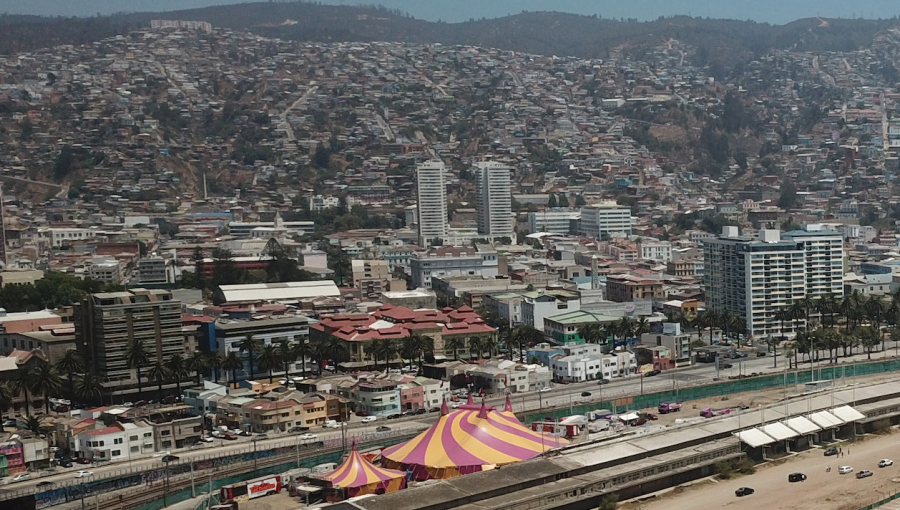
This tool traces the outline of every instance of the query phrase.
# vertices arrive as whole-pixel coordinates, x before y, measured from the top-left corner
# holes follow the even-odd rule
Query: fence
[[[873,503],[861,508],[860,510],[872,510],[876,508],[880,507],[898,499],[900,499],[900,492],[897,492],[884,499]],[[885,494],[879,494],[883,496]]]
[[[817,367],[813,370],[803,369],[783,372],[782,374],[750,377],[735,380],[645,394],[625,396],[608,400],[596,401],[575,406],[557,407],[539,411],[533,410],[522,415],[522,421],[527,424],[549,417],[555,419],[586,413],[603,408],[619,413],[629,409],[640,409],[657,406],[663,402],[696,400],[739,393],[757,391],[783,386],[802,384],[816,380],[833,380],[841,378],[876,374],[900,370],[900,359]]]
[[[336,439],[336,444],[328,445],[334,441],[319,442],[305,445],[297,440],[273,444],[271,449],[243,448],[224,456],[204,456],[181,463],[173,463],[163,468],[140,470],[136,468],[123,474],[113,474],[102,479],[83,483],[69,483],[64,486],[37,493],[32,490],[5,494],[6,499],[34,494],[36,509],[46,508],[132,487],[144,486],[149,490],[160,490],[160,482],[167,478],[171,479],[187,475],[202,480],[214,476],[216,472],[234,465],[253,463],[253,467],[246,472],[224,479],[233,481],[216,481],[215,488],[260,476],[282,472],[297,467],[312,467],[320,464],[338,462],[344,451],[340,439]],[[355,435],[345,438],[347,448],[353,440],[370,448],[396,444],[411,437],[417,432],[401,431],[392,431],[388,433]],[[283,459],[280,463],[272,466],[257,468],[258,464],[265,463],[267,459]],[[176,496],[168,495],[169,501],[179,501]],[[180,500],[192,497],[188,495]]]

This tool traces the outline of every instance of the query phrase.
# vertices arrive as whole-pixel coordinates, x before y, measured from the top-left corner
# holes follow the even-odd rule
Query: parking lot
[[[654,499],[622,505],[627,510],[694,510],[701,506],[709,508],[720,507],[754,510],[856,510],[900,489],[900,475],[900,435],[896,431],[890,435],[866,437],[864,441],[840,444],[844,454],[843,458],[825,457],[822,449],[817,448],[783,460],[759,466],[756,474],[683,488],[677,488]],[[805,482],[788,483],[788,475],[795,472],[803,472],[808,478]],[[755,494],[738,498],[734,491],[741,487],[752,487]],[[894,459],[895,465],[878,469],[877,464],[881,458]],[[855,474],[862,469],[873,471],[874,476],[858,480]],[[851,474],[838,475],[838,468],[845,465],[853,467]],[[828,465],[832,468],[831,473],[825,473]]]

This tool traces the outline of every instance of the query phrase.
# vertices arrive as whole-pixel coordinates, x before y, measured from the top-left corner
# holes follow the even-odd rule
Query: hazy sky
[[[418,18],[431,20],[464,21],[470,18],[498,17],[523,11],[552,10],[586,14],[599,14],[605,17],[637,18],[643,20],[654,19],[662,15],[685,14],[718,18],[750,19],[774,23],[786,23],[799,18],[819,16],[837,18],[861,17],[874,18],[900,15],[900,0],[626,0],[320,0],[332,4],[379,4],[405,11]],[[121,11],[160,11],[201,7],[210,5],[241,3],[241,0],[0,0],[0,13],[77,16],[104,14]]]

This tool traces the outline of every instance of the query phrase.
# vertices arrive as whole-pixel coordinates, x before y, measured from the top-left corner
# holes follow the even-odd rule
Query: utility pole
[[[164,507],[168,507],[167,501],[167,497],[169,490],[169,474],[168,465],[169,461],[165,460],[165,480],[164,503]]]

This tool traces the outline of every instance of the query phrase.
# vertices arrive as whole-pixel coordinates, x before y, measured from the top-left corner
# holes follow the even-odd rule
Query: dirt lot
[[[286,489],[279,493],[241,503],[239,505],[239,510],[296,510],[302,508],[306,508],[301,500],[290,497]]]
[[[883,498],[881,494],[888,494],[900,490],[900,484],[891,480],[900,480],[900,435],[895,431],[893,435],[867,436],[865,440],[840,445],[845,453],[843,458],[823,457],[823,449],[816,448],[766,465],[759,466],[755,474],[717,482],[676,489],[651,500],[623,504],[620,508],[631,510],[694,510],[701,507],[758,510],[855,510]],[[803,472],[809,477],[805,482],[789,483],[787,479],[792,472]],[[883,458],[895,459],[899,464],[879,470],[876,463]],[[739,498],[733,492],[740,487],[752,487],[755,494]],[[873,470],[874,476],[858,480],[854,474],[863,469]],[[853,466],[853,474],[838,475],[838,466]],[[833,470],[826,474],[826,467],[829,463]]]

